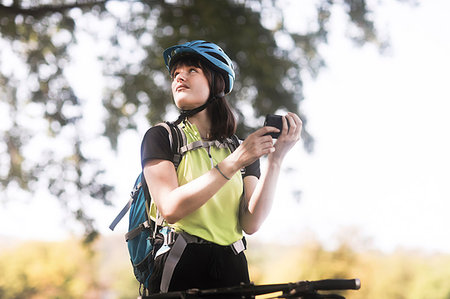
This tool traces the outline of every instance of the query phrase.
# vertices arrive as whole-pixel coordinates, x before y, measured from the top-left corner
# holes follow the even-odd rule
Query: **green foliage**
[[[79,123],[82,118],[82,102],[75,94],[64,73],[64,69],[69,65],[71,58],[69,54],[70,48],[75,42],[75,19],[73,15],[73,9],[93,12],[104,9],[104,1],[85,1],[81,4],[74,4],[71,0],[68,5],[63,1],[52,1],[53,5],[40,5],[34,1],[15,1],[8,5],[0,5],[0,31],[1,51],[4,60],[0,61],[0,103],[7,117],[2,119],[0,146],[0,190],[7,190],[15,188],[32,191],[43,185],[72,213],[74,218],[80,220],[84,225],[88,241],[96,233],[91,219],[83,213],[75,202],[87,197],[97,198],[108,204],[106,196],[113,188],[100,180],[103,171],[97,163],[85,155],[82,145],[84,139],[79,128]],[[65,152],[55,145],[62,142],[69,145],[70,149]],[[70,205],[78,208],[69,209]]]
[[[301,245],[280,245],[256,243],[250,240],[247,253],[252,281],[256,284],[268,284],[293,282],[301,280],[315,280],[331,278],[361,278],[361,289],[357,291],[349,291],[342,293],[348,299],[396,299],[400,298],[411,299],[448,299],[450,294],[450,254],[431,254],[402,250],[387,254],[366,248],[356,250],[347,243],[342,243],[335,249],[329,251],[316,241],[310,240]],[[78,240],[59,242],[27,242],[7,249],[1,248],[0,261],[0,298],[136,298],[138,294],[138,284],[133,275],[125,243],[122,236],[110,238],[99,238],[89,250]]]
[[[65,71],[71,64],[71,52],[77,44],[79,34],[89,34],[101,45],[106,45],[107,50],[99,54],[107,84],[103,100],[103,107],[107,112],[106,119],[98,118],[97,126],[105,128],[103,134],[111,143],[111,150],[116,148],[119,136],[126,130],[135,129],[145,114],[145,121],[152,123],[167,117],[174,110],[168,86],[168,79],[161,55],[163,49],[174,44],[194,39],[212,40],[222,46],[235,62],[237,75],[234,91],[229,97],[240,119],[239,133],[243,136],[262,123],[262,118],[266,113],[287,110],[298,112],[304,122],[303,141],[307,151],[312,151],[313,140],[307,130],[307,120],[301,109],[303,82],[302,76],[309,73],[314,77],[325,64],[318,51],[319,44],[326,43],[329,30],[327,25],[335,6],[344,9],[349,15],[349,25],[356,27],[354,40],[378,43],[378,35],[368,15],[370,11],[365,0],[337,2],[326,0],[316,0],[317,13],[310,19],[312,29],[303,33],[288,31],[284,25],[282,5],[276,1],[236,0],[210,1],[206,0],[174,1],[153,0],[145,1],[110,1],[92,0],[78,1],[56,0],[41,5],[39,1],[18,0],[14,1],[0,1],[0,109],[5,111],[0,128],[0,190],[5,191],[19,189],[31,191],[43,186],[61,202],[62,206],[84,225],[88,242],[96,236],[95,225],[83,206],[84,201],[97,199],[107,204],[113,189],[104,177],[105,166],[88,152],[86,142],[103,136],[86,137],[87,133],[82,127],[86,102],[77,95],[67,78]],[[2,201],[12,199],[9,192]],[[280,40],[289,41],[283,45]]]
[[[251,276],[256,284],[282,283],[301,280],[316,280],[332,278],[350,279],[358,277],[361,281],[361,289],[357,291],[348,291],[341,293],[348,299],[396,299],[400,298],[411,299],[425,299],[429,298],[440,299],[449,299],[450,287],[448,283],[450,276],[449,266],[450,262],[450,256],[441,254],[425,254],[420,252],[400,251],[389,254],[367,249],[357,251],[344,242],[336,250],[327,250],[318,242],[311,240],[301,246],[281,246],[262,244],[255,248],[255,244],[251,244],[248,254]]]
[[[112,88],[104,103],[109,113],[105,132],[114,146],[118,135],[125,129],[134,128],[136,119],[122,111],[137,111],[143,107],[147,110],[147,118],[153,123],[163,120],[169,108],[173,108],[168,79],[161,53],[168,46],[195,39],[210,40],[219,43],[236,62],[237,80],[234,91],[229,98],[241,120],[239,130],[243,136],[256,124],[245,123],[241,106],[251,107],[257,117],[279,109],[299,111],[299,104],[302,99],[301,93],[300,66],[288,58],[288,53],[277,46],[274,36],[274,32],[262,26],[260,11],[254,11],[244,4],[231,1],[200,1],[174,2],[154,1],[130,5],[130,11],[125,20],[117,23],[118,33],[112,39],[110,51],[105,59],[109,62],[107,71],[111,76]],[[136,46],[124,58],[123,50],[129,42]],[[126,35],[134,40],[120,38]],[[311,146],[311,137],[306,143]]]
[[[197,1],[167,3],[163,1],[155,1],[147,5],[140,4],[130,8],[142,11],[138,18],[132,14],[119,28],[136,39],[134,43],[141,47],[144,55],[141,60],[125,65],[113,73],[121,84],[124,101],[122,105],[114,108],[112,103],[117,97],[116,91],[108,100],[109,115],[116,115],[118,110],[123,110],[123,106],[132,104],[138,107],[144,105],[150,100],[151,105],[147,115],[151,122],[161,121],[171,103],[171,97],[168,79],[161,54],[164,48],[183,42],[196,39],[210,40],[218,43],[235,61],[237,80],[234,91],[228,98],[234,107],[251,106],[256,117],[279,110],[299,111],[300,102],[303,98],[301,92],[300,64],[289,59],[289,52],[276,45],[275,32],[262,26],[260,13],[263,8],[253,9],[243,3],[237,3],[233,1],[215,1],[199,0]],[[158,10],[158,16],[152,28],[152,41],[148,44],[141,42],[148,33],[148,22],[142,22],[142,19],[151,19],[151,14]],[[254,128],[255,124],[245,123],[242,109],[235,110],[242,119],[240,130]],[[117,53],[124,46],[119,41]],[[141,69],[133,74],[129,69]],[[118,121],[116,117],[109,121]],[[117,128],[119,124],[109,126]],[[124,126],[131,123],[123,122]],[[241,135],[246,133],[241,130]]]
[[[95,250],[98,255],[96,266],[98,268],[98,272],[100,284],[104,287],[105,292],[109,294],[114,298],[122,299],[136,298],[139,290],[139,282],[135,279],[132,268],[127,249],[127,245],[122,235],[113,237],[100,239],[95,244]]]
[[[93,265],[94,259],[89,251],[82,247],[75,241],[62,243],[28,242],[18,247],[7,251],[0,254],[0,266],[2,270],[0,273],[0,298],[94,298],[98,288],[96,277],[97,270]]]

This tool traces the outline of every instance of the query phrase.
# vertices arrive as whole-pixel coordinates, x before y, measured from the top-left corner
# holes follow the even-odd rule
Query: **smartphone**
[[[279,132],[274,132],[268,133],[265,135],[269,135],[273,137],[271,138],[277,139],[281,133],[282,131],[283,126],[282,117],[281,115],[268,114],[265,119],[264,126],[270,126],[278,128],[281,131]],[[289,121],[288,123],[288,129],[289,127]]]

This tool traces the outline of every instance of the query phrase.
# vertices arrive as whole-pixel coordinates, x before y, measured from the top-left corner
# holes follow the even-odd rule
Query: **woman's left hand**
[[[282,131],[275,144],[274,143],[275,151],[269,155],[269,159],[282,160],[288,151],[299,141],[302,129],[302,122],[298,115],[289,111],[282,119],[283,127]],[[289,123],[289,130],[288,127],[288,121]]]

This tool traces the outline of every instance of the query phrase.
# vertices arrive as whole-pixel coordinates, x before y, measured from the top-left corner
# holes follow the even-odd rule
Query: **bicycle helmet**
[[[196,40],[182,44],[170,47],[164,50],[163,54],[166,66],[170,73],[171,68],[177,57],[181,54],[191,54],[198,55],[214,69],[222,74],[225,80],[225,88],[224,93],[227,94],[232,90],[235,78],[235,73],[233,69],[232,61],[220,47],[213,43],[200,40]]]

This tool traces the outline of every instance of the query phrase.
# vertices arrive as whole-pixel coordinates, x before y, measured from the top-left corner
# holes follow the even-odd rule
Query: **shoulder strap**
[[[169,122],[165,122],[157,124],[166,129],[169,135],[169,140],[173,155],[174,155],[173,160],[174,165],[177,170],[178,166],[184,153],[184,152],[181,151],[181,148],[186,145],[187,141],[186,135],[185,135],[184,131],[179,128],[178,126],[173,123]]]
[[[234,152],[236,149],[241,143],[241,142],[237,136],[238,135],[234,134],[229,138],[231,139],[231,143],[229,143],[229,147],[231,152]]]
[[[242,142],[237,136],[236,134],[233,134],[230,138],[232,142],[230,143],[229,147],[231,152],[235,151],[237,147],[239,147]],[[244,167],[245,168],[241,168],[241,175],[244,177],[246,173],[246,168]]]
[[[176,125],[170,122],[164,122],[156,124],[163,127],[167,130],[169,137],[169,143],[173,154],[173,158],[172,162],[173,162],[175,169],[177,169],[181,161],[182,155],[180,148],[187,143],[187,139],[184,132]],[[157,211],[155,222],[157,227],[163,225],[164,219],[158,210]],[[144,191],[146,194],[146,198],[150,200],[150,195],[147,187],[145,185]],[[155,238],[156,229],[154,229],[153,233]],[[149,200],[149,207],[151,203]],[[144,180],[145,182],[145,177]]]

